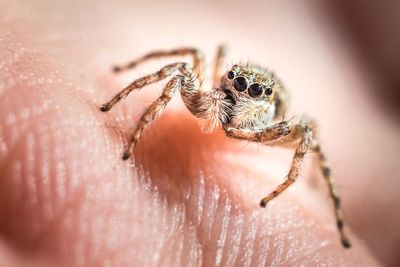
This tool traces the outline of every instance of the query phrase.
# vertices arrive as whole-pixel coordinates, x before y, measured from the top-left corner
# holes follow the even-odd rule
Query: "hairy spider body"
[[[101,111],[105,112],[109,110],[132,91],[172,76],[164,88],[161,96],[157,98],[143,114],[130,137],[128,146],[123,155],[124,160],[130,158],[134,147],[140,138],[144,130],[164,108],[179,89],[183,101],[188,109],[193,115],[206,121],[203,132],[211,132],[220,124],[228,137],[256,142],[272,146],[285,146],[295,150],[291,165],[285,181],[260,201],[260,206],[265,207],[268,202],[277,196],[294,183],[299,174],[300,165],[308,151],[314,151],[318,156],[318,163],[329,188],[330,195],[333,200],[337,225],[343,247],[347,248],[351,246],[349,241],[343,230],[344,226],[339,198],[326,157],[323,153],[316,137],[315,122],[306,116],[293,117],[290,121],[284,121],[284,114],[287,108],[288,100],[286,90],[274,73],[258,66],[250,64],[244,65],[240,64],[234,65],[224,73],[220,74],[222,62],[225,56],[225,51],[224,47],[219,47],[214,63],[213,86],[212,90],[203,90],[202,85],[204,80],[203,75],[203,55],[199,50],[191,48],[184,48],[167,51],[158,51],[150,53],[124,66],[114,67],[114,71],[118,72],[135,67],[139,64],[152,58],[190,55],[194,61],[192,66],[184,62],[178,62],[166,65],[156,72],[138,79],[133,82],[100,107]]]

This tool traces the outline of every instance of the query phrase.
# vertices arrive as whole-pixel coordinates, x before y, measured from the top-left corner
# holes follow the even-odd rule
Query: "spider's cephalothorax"
[[[128,146],[123,155],[123,159],[129,159],[134,147],[140,138],[144,130],[165,107],[177,91],[179,91],[186,106],[193,115],[205,120],[206,124],[203,130],[209,132],[221,125],[228,137],[261,143],[266,145],[292,147],[295,152],[286,180],[273,191],[261,200],[260,206],[265,207],[268,202],[277,196],[294,183],[299,174],[300,165],[308,151],[314,151],[318,157],[318,163],[329,188],[330,195],[333,200],[337,225],[340,234],[342,245],[346,248],[350,247],[350,243],[343,230],[344,226],[338,193],[334,185],[329,165],[316,137],[314,121],[306,116],[293,117],[290,121],[285,121],[284,116],[287,106],[287,97],[286,90],[272,72],[255,65],[247,64],[241,64],[235,65],[221,74],[221,67],[225,54],[224,47],[219,47],[214,63],[213,82],[213,88],[208,90],[201,88],[204,80],[203,75],[203,57],[199,50],[191,48],[184,48],[167,51],[158,51],[150,53],[124,66],[115,67],[113,71],[118,72],[135,67],[139,64],[152,58],[190,55],[194,61],[192,66],[184,62],[177,62],[164,66],[158,71],[138,79],[114,96],[111,100],[100,107],[103,112],[109,111],[113,106],[129,94],[132,90],[136,90],[150,84],[172,76],[165,86],[161,95],[144,113],[130,137]]]
[[[257,131],[262,129],[271,124],[276,114],[281,112],[282,106],[277,107],[276,100],[281,98],[281,94],[283,93],[283,89],[273,73],[256,66],[252,65],[243,66],[239,65],[234,65],[222,78],[220,88],[223,92],[227,94],[227,98],[231,100],[232,104],[227,121],[220,121],[224,126],[228,127],[253,130]]]
[[[217,125],[222,125],[225,130],[230,129],[239,129],[258,132],[272,124],[274,119],[278,117],[282,117],[286,108],[287,100],[286,91],[279,81],[272,72],[255,65],[247,64],[245,65],[235,65],[223,74],[219,84],[216,83],[214,88],[201,95],[189,93],[193,90],[188,89],[182,93],[183,100],[190,111],[196,116],[206,120],[206,126],[202,129],[206,132],[212,132]],[[195,84],[186,84],[186,88],[194,88]]]

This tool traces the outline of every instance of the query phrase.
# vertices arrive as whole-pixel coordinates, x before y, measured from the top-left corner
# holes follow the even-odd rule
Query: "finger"
[[[16,63],[7,63],[12,75],[5,78],[5,87],[0,102],[6,113],[0,117],[1,131],[4,145],[0,163],[2,173],[0,190],[1,234],[7,244],[33,261],[43,257],[55,264],[101,266],[106,264],[135,266],[207,264],[230,263],[239,265],[312,264],[318,261],[341,262],[357,265],[372,266],[374,261],[356,240],[354,250],[344,252],[338,240],[334,225],[324,205],[309,205],[313,194],[303,186],[272,204],[265,210],[257,208],[259,199],[265,192],[266,181],[275,182],[288,165],[262,149],[253,159],[242,145],[228,139],[221,134],[203,136],[194,118],[172,113],[162,118],[149,130],[135,153],[139,166],[135,169],[120,160],[123,137],[114,118],[100,114],[91,94],[78,91],[79,83],[70,85],[65,81],[56,84],[49,82],[48,77],[59,78],[53,68],[36,55],[27,53]],[[20,79],[30,73],[30,80]],[[269,161],[274,168],[262,164]]]

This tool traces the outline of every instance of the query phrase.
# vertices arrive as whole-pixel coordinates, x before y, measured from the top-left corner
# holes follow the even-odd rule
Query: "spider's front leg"
[[[144,130],[155,118],[159,114],[163,111],[168,103],[176,93],[177,89],[181,87],[185,84],[188,84],[184,81],[192,79],[188,76],[184,75],[176,75],[166,84],[162,92],[161,96],[156,99],[147,109],[140,119],[134,131],[130,137],[128,143],[128,145],[123,155],[123,159],[126,160],[131,156],[134,147],[140,138]]]
[[[328,185],[330,195],[333,200],[337,227],[339,232],[342,244],[346,248],[352,247],[349,240],[344,232],[344,225],[342,211],[340,205],[340,199],[333,180],[328,162],[322,151],[315,134],[315,122],[304,117],[298,122],[290,126],[290,134],[286,135],[281,138],[276,138],[268,140],[266,139],[262,142],[267,145],[290,146],[297,144],[290,168],[286,180],[267,196],[260,201],[260,206],[264,208],[269,201],[276,197],[294,183],[299,174],[300,166],[306,153],[311,150],[317,153],[321,171]]]
[[[179,73],[179,75],[175,75],[165,86],[161,95],[145,112],[141,117],[133,133],[130,137],[128,142],[128,146],[123,155],[123,159],[127,160],[130,156],[134,147],[141,136],[143,131],[148,124],[153,121],[157,114],[159,114],[165,107],[175,93],[178,87],[182,86],[182,84],[193,84],[193,80],[192,69],[185,63],[181,62],[177,62],[165,66],[155,73],[145,76],[136,80],[112,98],[111,100],[100,106],[100,110],[104,112],[108,111],[116,104],[129,94],[131,91],[139,89],[149,84],[162,80],[175,73]]]
[[[278,140],[264,140],[266,141],[270,141],[269,143],[263,142],[269,145],[275,145],[284,146],[288,144],[293,144],[293,142],[299,140],[294,153],[290,169],[287,176],[286,180],[281,184],[277,188],[264,198],[260,202],[260,206],[265,207],[267,203],[271,200],[276,197],[294,183],[299,174],[300,166],[303,160],[305,155],[311,147],[313,135],[311,128],[308,124],[301,123],[295,124],[290,126],[290,135],[285,136]]]
[[[230,137],[242,140],[248,140],[248,141],[264,143],[277,140],[286,136],[290,133],[290,129],[288,124],[286,121],[282,121],[266,128],[263,131],[257,132],[228,127],[224,129],[227,136]]]

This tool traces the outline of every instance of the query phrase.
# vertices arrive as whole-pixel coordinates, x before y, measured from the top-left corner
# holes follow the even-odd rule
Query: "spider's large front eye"
[[[243,77],[238,77],[234,79],[234,86],[237,91],[242,92],[246,90],[247,88],[247,80]]]
[[[257,97],[259,97],[263,92],[263,87],[259,84],[257,83],[255,83],[251,85],[248,90],[249,95],[254,98]]]

